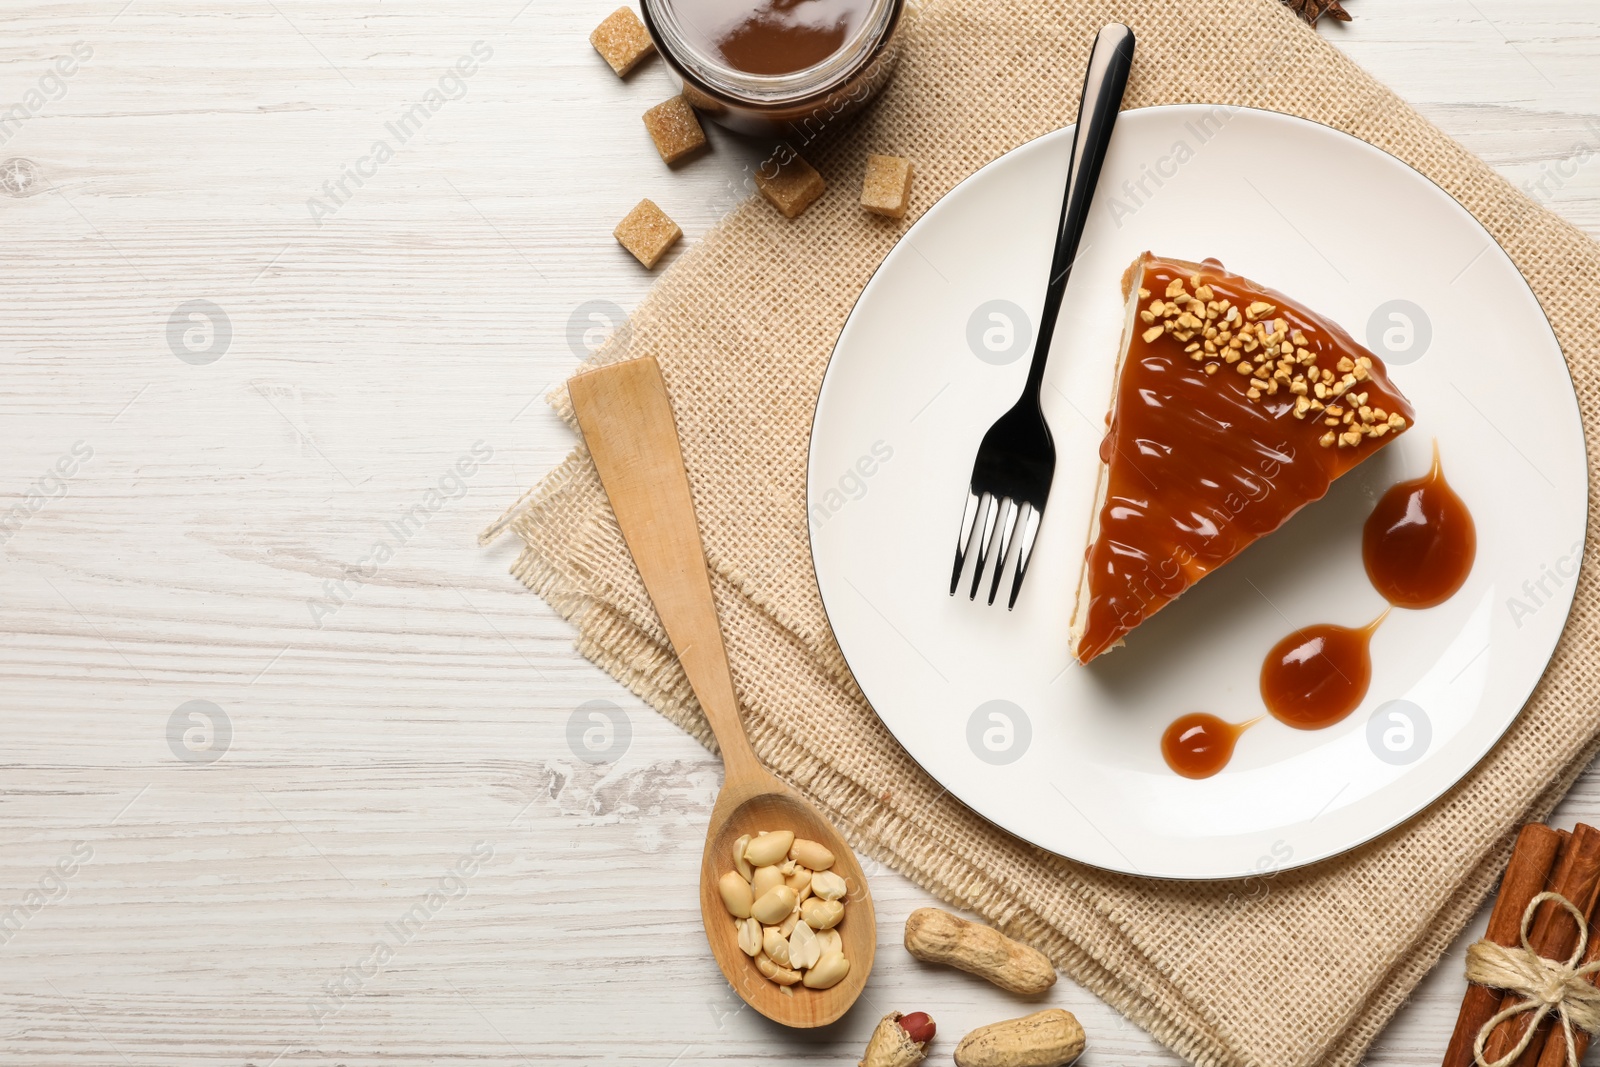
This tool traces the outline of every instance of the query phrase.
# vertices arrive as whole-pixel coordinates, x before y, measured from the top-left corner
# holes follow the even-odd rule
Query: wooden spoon
[[[700,904],[707,938],[718,965],[736,992],[762,1015],[790,1027],[816,1027],[838,1020],[859,998],[873,964],[876,937],[874,908],[862,869],[848,845],[811,805],[761,766],[745,735],[718,618],[670,401],[657,362],[646,358],[611,365],[574,377],[568,387],[580,427],[627,544],[662,623],[715,734],[725,764],[725,782],[711,815],[701,867]],[[716,883],[735,865],[734,844],[741,835],[786,830],[824,845],[835,857],[833,868],[848,884],[845,916],[838,928],[850,971],[837,985],[822,991],[795,985],[787,992],[764,977],[737,944],[735,922],[723,903]]]

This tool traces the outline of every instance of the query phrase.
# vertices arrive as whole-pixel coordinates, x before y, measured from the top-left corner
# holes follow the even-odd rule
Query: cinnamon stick
[[[1573,903],[1582,915],[1587,916],[1593,904],[1596,888],[1600,883],[1600,829],[1578,823],[1551,876],[1551,889]],[[1545,901],[1539,908],[1530,927],[1528,942],[1532,950],[1543,957],[1565,961],[1578,941],[1579,926],[1568,912],[1555,901]],[[1486,1043],[1485,1054],[1489,1063],[1502,1059],[1518,1044],[1533,1018],[1534,1012],[1524,1012],[1499,1025]],[[1550,1028],[1551,1020],[1547,1019],[1511,1067],[1537,1067]],[[1525,999],[1520,994],[1508,993],[1502,997],[1498,1010],[1504,1010]]]
[[[1564,1032],[1559,1027],[1553,1026],[1547,1038],[1537,1067],[1567,1067],[1569,1062]],[[1588,931],[1588,944],[1580,966],[1593,963],[1600,959],[1600,925],[1596,925],[1600,917],[1600,909],[1592,909]],[[1589,1034],[1574,1027],[1573,1059],[1581,1063],[1590,1041]],[[1588,977],[1591,984],[1600,985],[1600,972]]]
[[[1519,945],[1521,919],[1532,898],[1545,889],[1558,853],[1570,835],[1542,824],[1532,823],[1522,827],[1493,905],[1485,936],[1487,940],[1508,948]],[[1474,1060],[1473,1048],[1477,1033],[1499,1008],[1501,991],[1470,983],[1463,998],[1458,1018],[1444,1057],[1442,1067],[1472,1067]]]

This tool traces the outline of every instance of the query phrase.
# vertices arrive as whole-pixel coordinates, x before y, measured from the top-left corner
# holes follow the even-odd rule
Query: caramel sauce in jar
[[[1476,526],[1466,505],[1445,480],[1435,440],[1431,469],[1423,477],[1394,484],[1381,498],[1365,524],[1363,534],[1363,558],[1368,576],[1375,588],[1394,606],[1417,609],[1435,606],[1450,598],[1466,581],[1476,557]]]
[[[675,0],[674,4],[690,43],[706,54],[719,56],[734,69],[755,75],[786,75],[811,67],[833,56],[861,27],[872,6],[870,0],[763,0],[757,4],[746,0]]]
[[[905,0],[643,0],[644,21],[661,54],[683,85],[685,96],[695,108],[721,124],[742,133],[798,139],[802,144],[868,101],[886,82],[896,59],[895,36]]]

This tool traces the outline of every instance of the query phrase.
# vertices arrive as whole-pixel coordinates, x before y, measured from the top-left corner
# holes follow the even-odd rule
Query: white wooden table
[[[696,238],[731,204],[749,150],[713,130],[714,152],[673,173],[658,163],[638,116],[672,91],[659,60],[625,83],[611,76],[585,40],[612,0],[491,0],[475,5],[362,0],[11,0],[0,55],[0,160],[0,282],[0,1064],[854,1063],[873,1018],[889,1009],[933,1011],[947,1038],[1017,1010],[1003,993],[911,962],[896,946],[901,919],[928,895],[887,872],[875,881],[884,941],[864,1011],[827,1033],[794,1036],[741,1009],[705,953],[691,886],[720,767],[704,751],[572,652],[569,628],[506,574],[513,544],[479,550],[474,535],[567,452],[570,436],[536,399],[575,365],[593,300],[630,308],[652,280],[612,242],[611,226],[642,195],[652,196]],[[1350,0],[1359,21],[1322,31],[1448,131],[1581,227],[1600,232],[1600,11],[1584,0]],[[1373,1064],[1437,1063],[1460,992],[1460,946],[1380,1040]],[[1086,1065],[1175,1063],[1173,1056],[1066,980],[1048,1000],[1077,1012],[1091,1035]],[[617,706],[627,748],[613,764],[585,763],[569,743],[569,722],[594,699]],[[1561,822],[1600,817],[1600,774],[1591,771],[1562,809]]]

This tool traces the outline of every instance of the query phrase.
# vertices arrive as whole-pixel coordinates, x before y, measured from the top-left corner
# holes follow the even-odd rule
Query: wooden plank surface
[[[696,239],[733,202],[750,149],[713,129],[713,152],[671,173],[653,154],[638,115],[673,91],[659,61],[619,82],[588,48],[586,34],[612,5],[576,0],[490,0],[482,4],[269,0],[13,0],[0,46],[0,109],[23,108],[0,136],[0,204],[5,254],[0,260],[0,918],[0,977],[0,1064],[853,1063],[876,1014],[892,1009],[933,1011],[948,1037],[1016,1010],[1005,994],[913,962],[895,947],[900,922],[928,896],[888,871],[874,877],[884,944],[863,1012],[822,1034],[792,1036],[741,1009],[705,952],[691,881],[721,769],[705,752],[573,653],[568,628],[505,574],[514,546],[475,547],[474,535],[566,453],[572,438],[536,398],[573,368],[589,332],[637,302],[651,280],[610,238],[611,227],[642,195],[654,198]],[[1600,236],[1600,11],[1580,0],[1350,0],[1358,21],[1322,31],[1459,140],[1582,228]],[[1372,1064],[1437,1063],[1460,992],[1460,945],[1378,1042]],[[1066,981],[1047,1000],[1079,1013],[1090,1035],[1089,1065],[1175,1063],[1146,1035]],[[1590,772],[1561,809],[1561,824],[1600,817],[1600,775]],[[400,137],[390,130],[433,90],[443,102]],[[584,732],[619,758],[585,763]]]

